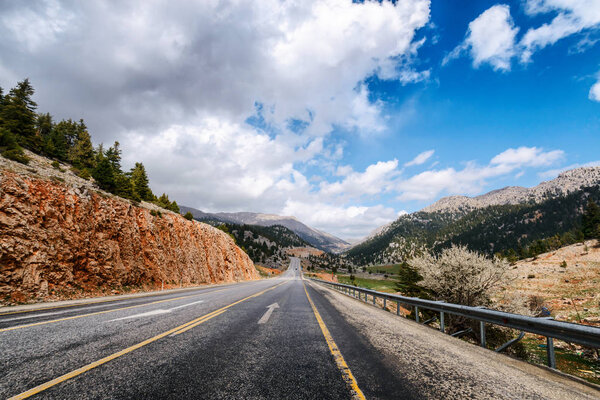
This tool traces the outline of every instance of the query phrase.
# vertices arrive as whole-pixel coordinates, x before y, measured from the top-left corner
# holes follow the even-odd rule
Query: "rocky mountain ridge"
[[[344,254],[356,264],[381,264],[402,262],[426,251],[438,251],[453,244],[463,244],[474,250],[490,255],[509,252],[521,253],[534,244],[539,247],[544,245],[536,242],[552,237],[571,243],[581,227],[581,217],[589,200],[600,202],[600,167],[586,167],[563,172],[556,178],[531,188],[509,187],[497,190],[472,198],[464,196],[446,197],[420,211],[401,216],[392,223],[384,226],[374,235],[347,250]]]
[[[461,196],[449,196],[441,199],[431,205],[426,207],[421,210],[423,212],[464,212],[496,205],[532,203],[538,203],[546,199],[566,195],[587,186],[597,185],[600,181],[600,167],[583,167],[566,171],[559,174],[557,178],[543,182],[536,186],[529,188],[517,186],[511,186],[491,191],[482,195],[473,197]]]
[[[336,253],[342,251],[350,245],[343,240],[325,232],[310,227],[304,224],[292,216],[281,216],[273,214],[268,214],[248,212],[243,212],[227,213],[223,212],[217,213],[208,213],[186,206],[180,206],[181,213],[191,212],[195,219],[201,221],[216,221],[240,225],[250,225],[269,226],[280,225],[285,227],[296,233],[299,237],[318,249]]]
[[[54,300],[109,293],[133,288],[141,290],[211,283],[258,279],[258,274],[248,255],[238,247],[227,234],[209,225],[185,219],[181,216],[147,203],[137,204],[99,190],[89,181],[77,177],[65,168],[51,166],[51,161],[30,153],[31,162],[26,166],[0,157],[0,303],[9,304],[39,300]]]

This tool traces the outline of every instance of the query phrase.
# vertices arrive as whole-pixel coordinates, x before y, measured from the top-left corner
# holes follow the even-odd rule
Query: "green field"
[[[385,280],[371,279],[356,277],[354,283],[351,282],[348,275],[338,275],[337,277],[339,282],[350,285],[356,284],[354,285],[364,288],[383,292],[394,293],[396,292],[395,287],[396,283],[395,280]]]
[[[375,273],[382,273],[390,275],[396,275],[398,274],[401,267],[401,264],[392,264],[394,265],[374,266],[367,267],[367,271],[368,271]]]

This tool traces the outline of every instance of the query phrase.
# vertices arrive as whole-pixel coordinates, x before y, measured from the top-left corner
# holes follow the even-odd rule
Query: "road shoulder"
[[[594,389],[557,374],[512,358],[478,347],[443,334],[435,330],[397,316],[311,282],[313,288],[322,294],[345,319],[380,352],[391,370],[403,380],[410,380],[424,398],[466,399],[496,399],[537,398],[562,400],[567,399],[597,399],[600,393]]]

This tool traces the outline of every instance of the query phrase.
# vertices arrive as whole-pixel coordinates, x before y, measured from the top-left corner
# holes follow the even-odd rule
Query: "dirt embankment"
[[[64,183],[31,173],[25,174],[17,168],[12,171],[0,168],[0,303],[7,304],[37,300],[50,300],[142,288],[150,289],[166,287],[257,279],[258,274],[251,260],[233,241],[228,235],[208,225],[187,220],[175,213],[134,205],[130,202],[91,188],[88,182],[79,186],[72,182]]]

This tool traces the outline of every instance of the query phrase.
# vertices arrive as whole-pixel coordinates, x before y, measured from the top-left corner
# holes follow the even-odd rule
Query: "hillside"
[[[541,254],[536,257],[516,262],[510,272],[512,279],[506,290],[510,293],[517,293],[528,299],[534,298],[548,308],[556,319],[574,322],[582,322],[599,326],[600,322],[600,249],[597,239],[563,247],[554,251]]]
[[[225,213],[206,213],[190,207],[180,206],[181,213],[191,212],[195,219],[201,221],[214,221],[240,225],[252,225],[267,226],[280,225],[289,229],[298,235],[303,240],[312,246],[325,251],[337,253],[347,248],[349,244],[341,239],[329,234],[310,227],[297,220],[295,217],[247,212]]]
[[[536,245],[537,241],[558,235],[567,242],[573,243],[581,222],[581,216],[589,200],[600,201],[600,189],[597,185],[600,181],[600,168],[581,168],[563,173],[556,179],[529,189],[512,187],[494,191],[476,198],[456,197],[446,198],[418,212],[402,216],[384,229],[378,234],[350,249],[346,254],[356,264],[376,264],[401,262],[421,252],[429,250],[436,251],[454,244],[463,244],[474,250],[489,254],[513,252],[517,253],[526,247]]]
[[[231,234],[235,239],[236,244],[246,251],[252,261],[263,266],[271,268],[285,268],[289,265],[288,250],[294,248],[308,246],[308,244],[292,231],[285,227],[280,225],[267,226],[249,225],[241,225],[217,223],[219,228]]]
[[[0,302],[5,304],[86,296],[132,289],[143,289],[256,279],[258,275],[251,260],[227,234],[208,225],[193,221],[188,221],[181,216],[148,203],[129,201],[100,190],[90,181],[77,176],[64,165],[54,168],[48,159],[26,152],[30,160],[28,166],[0,157]]]

